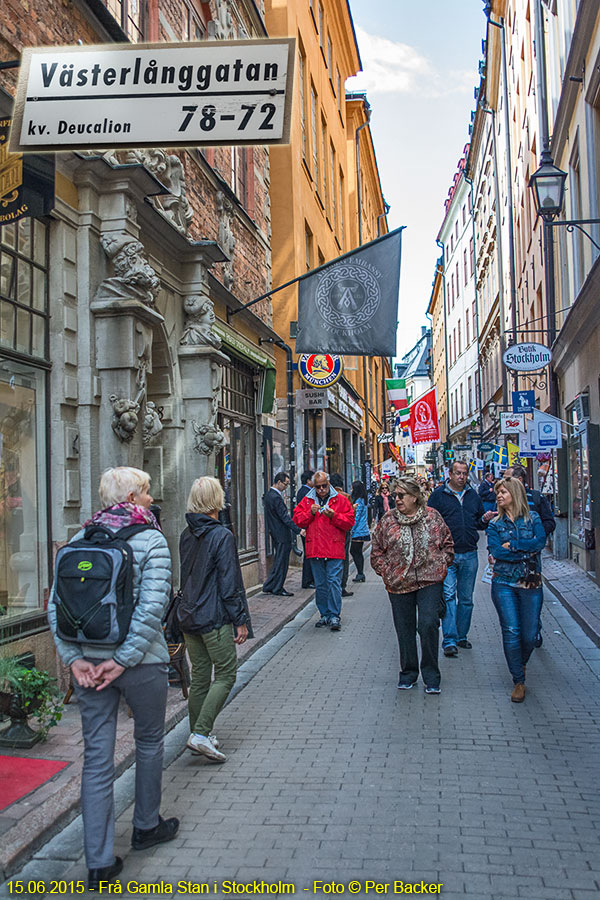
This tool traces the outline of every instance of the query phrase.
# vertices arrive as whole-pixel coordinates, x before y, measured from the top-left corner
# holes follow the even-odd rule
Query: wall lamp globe
[[[535,209],[537,214],[545,220],[551,220],[559,214],[563,207],[566,180],[568,176],[565,172],[556,167],[549,152],[543,151],[540,166],[530,177],[529,186],[532,190]]]

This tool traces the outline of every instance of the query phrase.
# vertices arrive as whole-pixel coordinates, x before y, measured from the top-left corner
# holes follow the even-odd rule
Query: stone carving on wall
[[[193,218],[193,213],[187,195],[184,166],[178,156],[157,148],[144,149],[115,150],[99,151],[81,151],[80,155],[90,158],[96,158],[100,155],[112,167],[136,164],[145,166],[170,192],[157,197],[152,197],[151,201],[155,208],[160,209],[178,231],[185,235]],[[127,215],[135,222],[136,218],[130,211],[130,205],[128,202]]]
[[[125,398],[120,398],[113,394],[109,398],[113,408],[112,429],[119,439],[124,442],[129,442],[133,439],[138,423],[138,416],[140,408],[140,404],[137,400],[133,401]]]
[[[222,378],[222,367],[214,360],[211,364],[211,383],[212,389],[211,410],[209,420],[205,423],[198,423],[192,419],[192,427],[195,434],[194,449],[200,453],[208,455],[221,449],[226,445],[227,441],[226,437],[217,424],[217,420]]]
[[[184,331],[180,340],[180,345],[205,345],[220,348],[222,342],[212,329],[215,322],[214,304],[209,297],[196,294],[185,296],[183,306],[186,317]]]
[[[219,216],[218,241],[220,246],[231,261],[223,265],[223,283],[228,290],[232,289],[234,279],[233,270],[233,257],[236,244],[236,240],[233,231],[232,223],[234,214],[233,204],[223,191],[216,192],[216,203]]]
[[[143,438],[143,444],[148,445],[154,437],[156,437],[163,429],[160,413],[153,401],[146,401],[142,432]]]
[[[159,278],[144,255],[144,248],[140,241],[125,233],[103,235],[100,239],[107,256],[113,263],[115,275],[104,280],[97,289],[95,300],[137,300],[149,306],[154,304],[155,294],[160,286]]]
[[[234,19],[231,13],[230,4],[230,0],[215,0],[216,17],[214,20],[214,35],[217,39],[226,40],[234,39],[236,36]]]

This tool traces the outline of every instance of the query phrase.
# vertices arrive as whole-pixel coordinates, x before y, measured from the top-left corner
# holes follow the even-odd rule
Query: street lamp
[[[530,178],[529,186],[532,190],[535,209],[537,214],[545,220],[552,219],[560,213],[563,206],[566,180],[569,175],[554,165],[551,155],[548,150],[543,150],[541,160],[541,165]]]

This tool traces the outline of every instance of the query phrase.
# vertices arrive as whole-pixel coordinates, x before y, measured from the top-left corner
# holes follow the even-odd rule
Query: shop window
[[[205,24],[201,17],[194,8],[194,3],[184,0],[183,5],[183,39],[187,41],[198,41],[205,40],[207,35]]]
[[[44,223],[35,219],[25,218],[18,222],[0,228],[0,345],[27,356],[47,359],[46,337],[47,327],[47,230]]]
[[[0,615],[5,624],[16,618],[39,611],[43,606],[44,593],[48,586],[48,554],[46,512],[46,486],[47,482],[45,442],[46,436],[45,371],[0,357]]]
[[[226,495],[226,507],[225,514],[237,538],[238,550],[242,552],[255,551],[257,546],[256,456],[255,401],[254,370],[242,361],[232,358],[231,362],[223,367],[223,376],[221,410],[219,419],[221,428],[226,438],[226,444],[219,456],[217,463],[217,475],[222,481]]]

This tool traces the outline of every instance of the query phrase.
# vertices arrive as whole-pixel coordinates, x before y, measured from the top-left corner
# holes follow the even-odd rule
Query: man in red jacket
[[[296,507],[292,518],[299,528],[306,529],[305,549],[306,557],[310,560],[316,589],[316,603],[321,616],[315,627],[330,626],[332,631],[339,631],[342,600],[342,588],[341,584],[345,553],[345,535],[354,525],[354,510],[348,498],[335,490],[331,485],[327,473],[318,470],[314,475],[312,488]]]

